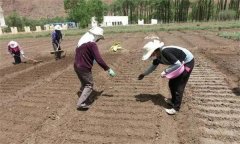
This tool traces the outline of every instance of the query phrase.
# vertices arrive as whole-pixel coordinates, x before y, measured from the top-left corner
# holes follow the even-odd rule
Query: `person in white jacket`
[[[15,61],[15,62],[12,63],[14,64],[18,64],[22,62],[21,58],[21,54],[24,58],[25,57],[24,54],[24,52],[20,46],[16,41],[10,41],[8,44],[8,49],[9,55],[10,53],[13,57]]]
[[[160,40],[155,40],[148,42],[144,47],[145,53],[142,58],[142,60],[146,60],[150,58],[151,57],[155,57],[155,58],[152,63],[146,71],[138,76],[138,79],[141,80],[146,76],[151,73],[156,69],[159,64],[170,65],[169,67],[164,70],[161,74],[162,78],[166,77],[170,79],[169,82],[169,86],[172,98],[171,99],[167,98],[165,98],[165,100],[168,104],[172,106],[172,108],[166,110],[167,114],[174,115],[178,110],[179,112],[182,100],[184,90],[189,78],[194,66],[194,58],[191,52],[188,50],[184,48],[177,46],[164,46],[164,43],[159,41]],[[170,78],[167,76],[174,74],[175,74],[175,77]],[[178,75],[176,75],[176,70],[177,72]]]

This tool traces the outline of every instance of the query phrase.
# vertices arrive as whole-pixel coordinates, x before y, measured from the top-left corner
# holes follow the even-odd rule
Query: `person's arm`
[[[18,48],[22,56],[24,57],[24,52],[21,46],[18,44]]]
[[[11,54],[12,54],[12,51],[9,49],[11,49],[9,45],[8,47],[8,53]]]
[[[62,41],[63,40],[63,36],[61,30],[59,34],[60,34],[60,40]]]
[[[153,72],[157,67],[159,64],[160,63],[158,59],[154,59],[152,63],[144,72],[145,73],[140,74],[138,77],[139,80],[141,80],[146,76]]]
[[[94,58],[99,65],[106,71],[110,69],[109,67],[102,58],[100,54],[97,46],[95,42],[94,44],[92,41],[91,45],[92,43],[92,49],[94,57]]]

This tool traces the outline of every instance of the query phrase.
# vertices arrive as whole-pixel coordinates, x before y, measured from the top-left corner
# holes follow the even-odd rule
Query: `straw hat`
[[[18,45],[18,43],[14,41],[10,41],[8,44],[9,47],[10,45],[10,48],[16,48]]]
[[[147,60],[152,54],[155,50],[164,46],[164,43],[159,41],[160,40],[154,40],[152,41],[151,41],[144,45],[143,49],[145,50],[144,54],[142,58],[142,60]]]
[[[103,29],[97,26],[92,28],[88,31],[91,33],[95,35],[100,36],[103,40],[104,38],[103,33]]]

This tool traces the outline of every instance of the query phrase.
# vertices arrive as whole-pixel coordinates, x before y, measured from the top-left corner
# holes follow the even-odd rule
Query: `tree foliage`
[[[91,21],[91,17],[96,17],[96,19],[100,24],[103,20],[103,16],[105,11],[107,10],[106,7],[101,0],[64,0],[64,7],[66,11],[68,14],[68,19],[75,22],[80,23],[80,27],[87,27],[88,25]]]
[[[10,30],[10,27],[17,27],[19,31],[24,31],[24,26],[29,26],[31,30],[36,30],[36,26],[42,26],[42,29],[45,24],[60,22],[64,22],[66,21],[65,18],[61,17],[56,17],[51,19],[47,18],[49,19],[40,19],[38,20],[30,19],[26,17],[22,17],[18,14],[15,12],[12,13],[8,16],[7,16],[5,20],[6,20],[6,25],[9,27],[4,30],[7,32],[11,31]]]

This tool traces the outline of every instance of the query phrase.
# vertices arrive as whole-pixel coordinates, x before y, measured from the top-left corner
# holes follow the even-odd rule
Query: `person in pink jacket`
[[[25,57],[24,54],[24,52],[20,46],[16,41],[10,41],[8,44],[8,49],[9,55],[10,53],[13,57],[15,61],[15,62],[12,63],[14,64],[18,64],[22,62],[21,58],[21,54],[24,58]]]

